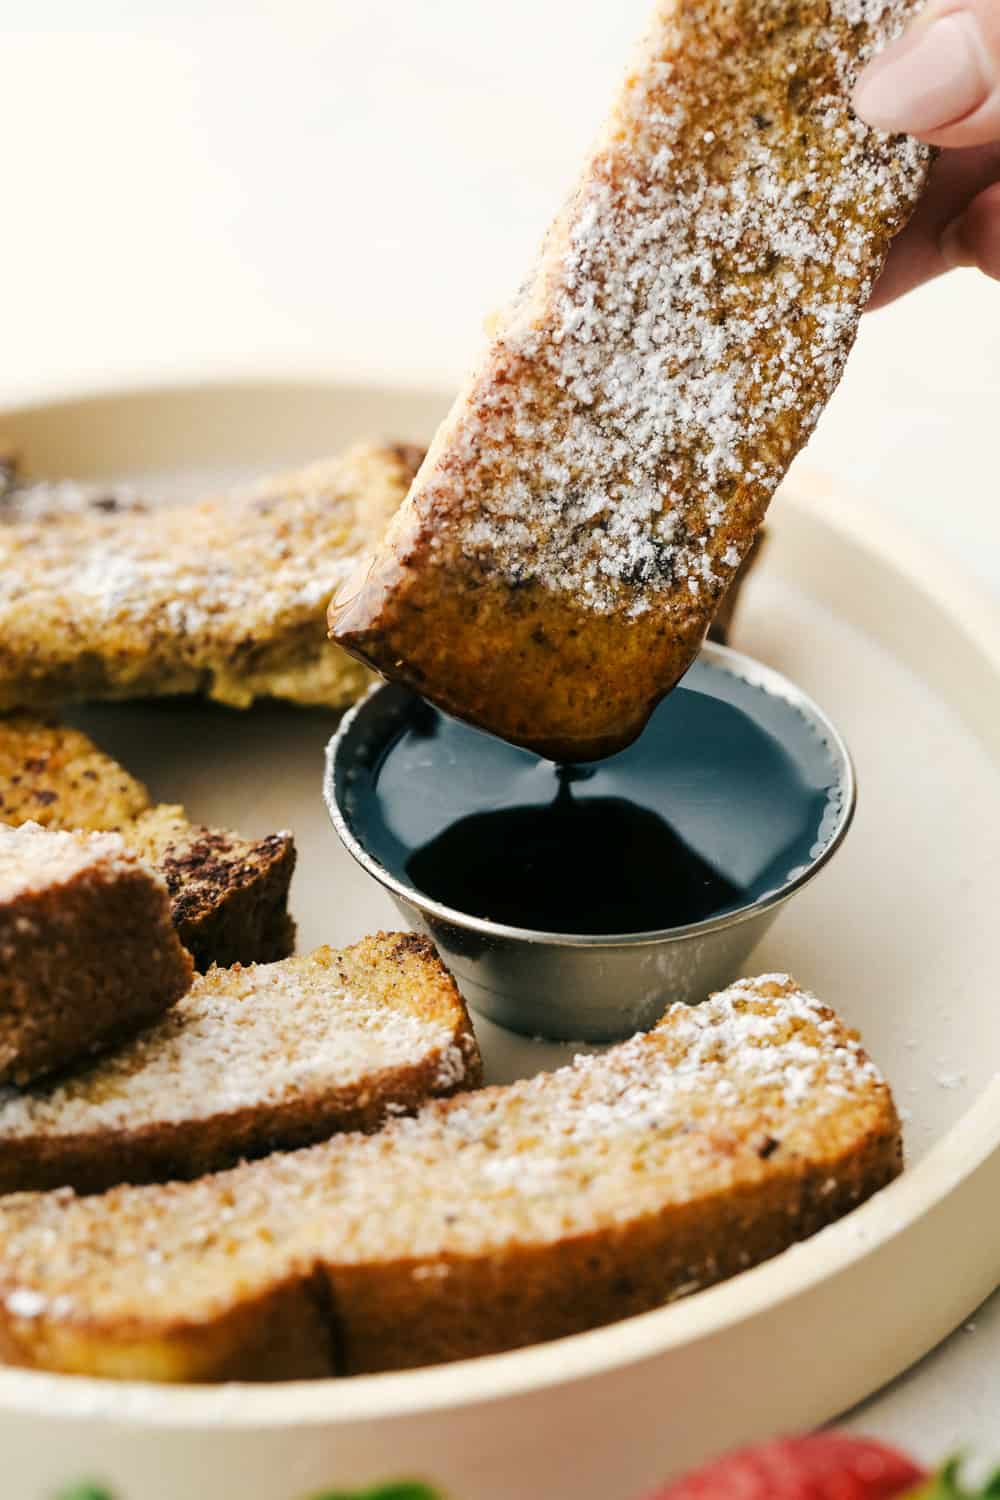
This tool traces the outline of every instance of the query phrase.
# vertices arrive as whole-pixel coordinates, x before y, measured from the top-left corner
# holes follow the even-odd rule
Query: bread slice
[[[144,512],[149,508],[130,487],[65,480],[53,481],[27,478],[23,473],[19,453],[0,439],[0,526],[44,520],[52,524],[89,514],[109,516]]]
[[[918,0],[699,0],[659,0],[648,36],[570,200],[550,231],[539,260],[440,430],[410,494],[376,552],[344,587],[329,612],[333,639],[387,676],[404,681],[447,711],[557,760],[592,759],[618,751],[639,733],[651,711],[692,662],[727,585],[745,557],[772,493],[835,388],[891,237],[906,222],[925,180],[929,152],[914,141],[873,132],[854,115],[849,102],[853,79],[875,45],[916,11]]]
[[[118,835],[57,833],[28,823],[18,829],[0,826],[0,1080],[24,1084],[105,1048],[159,1016],[188,989],[193,966],[173,927],[164,881],[129,853]]]
[[[72,480],[54,481],[28,481],[21,475],[18,457],[0,444],[0,525],[44,520],[54,523],[88,515],[102,516],[144,513],[149,507],[129,489],[123,487],[80,483]]]
[[[104,831],[122,828],[150,808],[149,791],[83,733],[52,720],[21,714],[0,717],[0,822],[17,825],[31,820],[50,829]]]
[[[120,831],[131,849],[164,877],[170,895],[174,921],[199,970],[236,963],[273,962],[294,950],[295,926],[288,912],[288,893],[297,855],[291,833],[280,832],[252,841],[234,833],[192,824],[180,806],[151,805],[148,790],[78,730],[22,714],[0,718],[0,820],[14,825],[32,819],[50,828]]]
[[[214,963],[224,968],[237,963],[270,963],[287,956],[294,950],[295,925],[288,911],[288,894],[297,856],[292,834],[283,830],[259,840],[247,840],[234,833],[190,824],[182,807],[160,805],[149,810],[122,828],[127,844],[164,876],[171,898],[173,917],[182,941],[193,955],[197,970],[204,971]]]
[[[889,1089],[851,1031],[785,975],[740,982],[699,1008],[673,1006],[657,1030],[547,1076],[437,1102],[371,1136],[352,1135],[186,1184],[120,1189],[86,1200],[66,1193],[19,1195],[0,1202],[0,1351],[8,1362],[60,1371],[155,1380],[275,1379],[395,1369],[484,1354],[558,1337],[659,1306],[774,1255],[843,1214],[895,1177],[901,1165],[900,1126]]]
[[[127,510],[75,503],[66,507],[9,495],[4,508],[15,517],[0,527],[0,710],[78,700],[200,692],[242,708],[261,695],[338,708],[350,702],[370,680],[355,662],[326,644],[323,620],[329,598],[359,555],[373,543],[414,476],[414,453],[410,448],[361,446],[340,457],[202,504]]]
[[[413,935],[379,934],[343,951],[321,948],[310,955],[269,965],[210,970],[162,1020],[108,1057],[49,1086],[0,1094],[0,1192],[70,1186],[81,1192],[97,1192],[114,1185],[199,1176],[274,1149],[305,1145],[341,1131],[371,1131],[393,1116],[410,1112],[427,1099],[479,1084],[480,1056],[464,1004],[429,942]]]

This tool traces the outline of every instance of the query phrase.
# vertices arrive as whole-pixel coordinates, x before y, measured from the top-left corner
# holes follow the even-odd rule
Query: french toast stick
[[[193,965],[172,924],[167,890],[162,879],[129,852],[118,835],[57,833],[29,823],[14,829],[0,824],[0,1082],[26,1083],[80,1061],[130,1035],[162,1015],[190,987]]]
[[[301,1146],[347,1130],[369,1131],[425,1102],[478,1084],[481,1064],[469,1017],[457,989],[427,939],[399,933],[375,935],[345,950],[327,949],[269,965],[211,969],[159,1022],[83,1069],[27,1090],[0,1090],[0,1192],[64,1187],[93,1194],[120,1183],[192,1178],[276,1149]]]
[[[324,617],[329,599],[354,562],[372,544],[405,494],[417,461],[412,447],[360,445],[334,459],[193,505],[102,508],[69,495],[60,509],[60,486],[8,493],[0,526],[0,710],[49,706],[73,701],[201,693],[234,707],[248,707],[258,696],[341,709],[362,693],[370,679],[357,663],[325,642]]]
[[[861,65],[917,8],[908,0],[662,0],[609,119],[535,266],[440,430],[407,498],[379,545],[339,592],[328,614],[332,639],[386,676],[404,682],[450,713],[556,760],[592,760],[618,751],[638,735],[656,704],[691,665],[728,585],[746,558],[771,496],[839,381],[863,310],[894,234],[906,223],[924,184],[930,153],[914,140],[873,132],[852,113],[849,93]]]

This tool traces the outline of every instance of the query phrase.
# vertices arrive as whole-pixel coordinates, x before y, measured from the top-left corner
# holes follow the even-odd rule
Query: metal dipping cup
[[[471,1007],[495,1023],[522,1034],[556,1041],[613,1042],[653,1026],[672,1002],[696,1004],[740,975],[745,961],[785,905],[829,862],[849,831],[856,805],[856,778],[848,749],[838,731],[816,704],[780,674],[729,648],[706,644],[700,663],[786,702],[797,711],[828,750],[834,779],[829,808],[807,864],[792,872],[786,882],[742,906],[686,926],[627,934],[595,935],[564,934],[506,926],[443,906],[389,871],[366,848],[351,825],[351,777],[372,771],[404,722],[413,694],[394,684],[378,686],[346,715],[328,747],[324,794],[335,829],[352,857],[390,893],[407,923],[431,938]]]

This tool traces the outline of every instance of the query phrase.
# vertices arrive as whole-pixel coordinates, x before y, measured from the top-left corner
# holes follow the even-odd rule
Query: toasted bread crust
[[[850,1031],[785,975],[741,982],[696,1010],[675,1005],[656,1031],[551,1075],[434,1104],[370,1137],[350,1136],[188,1184],[122,1189],[88,1200],[67,1194],[19,1195],[0,1202],[0,1350],[9,1362],[72,1372],[173,1380],[264,1379],[313,1374],[325,1355],[339,1374],[399,1368],[497,1351],[567,1334],[652,1308],[779,1252],[878,1190],[901,1169],[900,1127],[890,1092]],[[124,1239],[131,1248],[126,1261],[115,1250]]]
[[[0,1082],[27,1083],[104,1050],[163,1014],[190,987],[193,964],[175,934],[164,883],[124,849],[119,839],[98,835],[74,837],[29,826],[0,832],[3,845],[15,850],[25,872],[55,844],[67,846],[71,863],[65,875],[45,867],[34,882],[13,893],[0,892]]]
[[[343,589],[329,612],[332,638],[387,676],[402,680],[448,711],[555,759],[591,759],[623,748],[689,666],[728,585],[752,543],[770,498],[840,378],[859,320],[893,234],[906,222],[925,180],[928,152],[913,141],[872,132],[853,115],[848,98],[859,64],[914,8],[910,0],[879,0],[862,8],[842,0],[660,0],[652,29],[574,195],[550,232],[537,267],[469,380],[379,548]]]
[[[449,1258],[444,1275],[431,1275],[415,1301],[408,1279],[419,1266],[341,1266],[332,1274],[342,1374],[381,1373],[507,1351],[589,1330],[618,1319],[640,1314],[722,1281],[771,1258],[837,1220],[888,1183],[899,1173],[899,1142],[888,1116],[840,1155],[777,1174],[766,1186],[747,1182],[641,1218],[616,1233],[606,1228],[565,1238],[556,1254],[550,1246],[505,1246],[487,1258]]]
[[[231,832],[190,824],[182,808],[161,805],[146,812],[123,829],[127,844],[162,873],[171,896],[173,917],[183,944],[190,950],[200,973],[215,964],[225,968],[237,963],[271,963],[287,957],[294,950],[295,926],[287,911],[288,895],[297,855],[291,833],[279,832],[260,840],[246,840]]]
[[[370,681],[363,669],[326,643],[323,620],[329,598],[357,558],[371,545],[404,495],[414,472],[414,452],[405,446],[359,446],[335,460],[194,506],[105,509],[67,499],[60,509],[58,486],[31,500],[31,490],[7,494],[0,531],[0,710],[82,700],[199,692],[241,708],[264,696],[337,708],[350,703]]]
[[[429,941],[409,935],[381,933],[345,950],[320,949],[308,956],[271,965],[216,969],[198,980],[166,1019],[112,1056],[53,1086],[0,1099],[0,1193],[70,1187],[79,1193],[98,1193],[118,1184],[194,1178],[276,1150],[304,1146],[346,1131],[369,1132],[433,1099],[478,1086],[482,1064],[464,1001]],[[235,1081],[232,1069],[250,1067],[253,1074]],[[351,1045],[357,1060],[350,1068],[345,1061]]]

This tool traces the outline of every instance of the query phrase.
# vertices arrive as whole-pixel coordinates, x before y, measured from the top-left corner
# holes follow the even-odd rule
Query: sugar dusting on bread
[[[577,195],[550,239],[541,283],[529,282],[493,352],[500,365],[474,391],[447,462],[426,483],[425,505],[467,496],[461,544],[467,556],[514,585],[538,581],[604,613],[624,609],[633,617],[659,605],[679,586],[715,599],[740,563],[748,535],[727,517],[727,502],[738,487],[772,490],[839,378],[881,259],[886,224],[902,222],[923,182],[928,151],[914,141],[874,133],[853,114],[848,99],[859,63],[915,9],[909,0],[832,0],[831,5],[772,6],[737,0],[661,5],[653,57],[646,50]],[[714,79],[714,96],[701,94],[702,77]]]
[[[48,830],[32,821],[15,827],[0,824],[0,902],[8,902],[29,894],[36,894],[53,887],[63,886],[88,872],[105,878],[136,869],[137,860],[128,853],[120,836],[114,833],[80,833]],[[160,883],[159,878],[149,871],[149,879]]]
[[[468,1061],[455,1042],[455,1019],[442,1000],[437,1013],[423,1014],[364,987],[362,975],[339,973],[333,949],[269,965],[215,969],[196,979],[192,989],[165,1018],[118,1051],[52,1087],[28,1091],[0,1090],[0,1140],[43,1134],[48,1138],[190,1120],[317,1096],[322,1091],[351,1087],[381,1071],[415,1066],[436,1058],[436,1087],[442,1091],[462,1079]]]
[[[358,444],[340,457],[196,504],[146,507],[128,498],[60,484],[13,489],[0,503],[0,709],[90,698],[205,691],[238,707],[264,695],[344,707],[367,681],[352,662],[324,648],[323,613],[332,594],[374,540],[405,494],[418,457],[407,447]]]
[[[885,1081],[856,1039],[845,1032],[837,1016],[787,975],[775,974],[738,982],[700,1006],[674,1005],[652,1037],[638,1037],[608,1053],[581,1056],[559,1075],[558,1093],[544,1077],[516,1086],[519,1105],[533,1114],[532,1146],[506,1158],[485,1161],[484,1171],[490,1182],[508,1184],[519,1192],[550,1190],[560,1161],[569,1148],[597,1161],[610,1139],[620,1136],[686,1130],[691,1124],[686,1101],[707,1098],[724,1123],[728,1100],[740,1099],[742,1109],[764,1095],[786,1107],[807,1106],[812,1115],[828,1113],[855,1092]],[[462,1127],[454,1107],[448,1117],[448,1128]],[[487,1120],[478,1118],[476,1130],[485,1136],[491,1127]],[[472,1103],[468,1126],[480,1114]]]
[[[21,1195],[0,1203],[0,1239],[7,1311],[13,1316],[140,1316],[149,1320],[214,1316],[220,1300],[238,1298],[256,1285],[323,1265],[404,1262],[417,1280],[449,1269],[440,1257],[490,1254],[512,1246],[544,1245],[658,1214],[679,1194],[725,1192],[732,1181],[762,1181],[786,1160],[826,1173],[869,1132],[891,1134],[895,1117],[888,1089],[853,1034],[825,1007],[784,975],[737,983],[696,1010],[675,1005],[655,1032],[545,1076],[431,1105],[371,1137],[350,1136],[186,1184],[116,1190],[98,1199],[75,1199],[71,1194]]]

